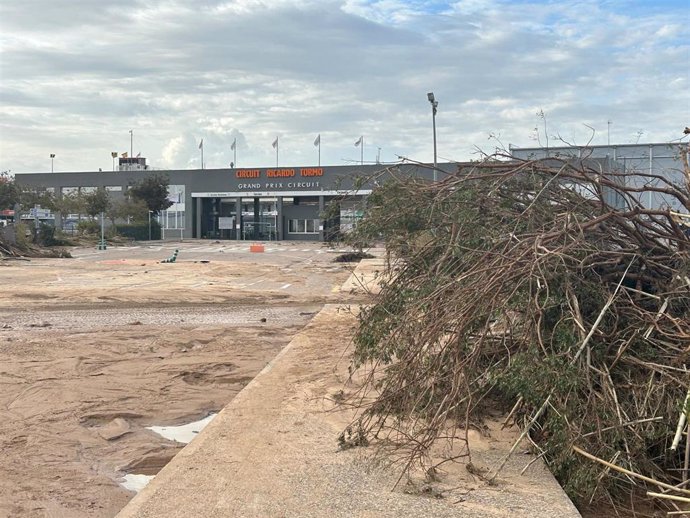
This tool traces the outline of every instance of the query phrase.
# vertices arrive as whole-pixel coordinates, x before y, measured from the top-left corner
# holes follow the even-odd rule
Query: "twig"
[[[681,489],[669,484],[659,481],[653,479],[626,469],[599,458],[573,445],[572,449],[577,453],[591,460],[593,460],[618,472],[646,481],[657,486],[677,492],[690,495],[690,490]]]
[[[677,501],[681,502],[690,503],[690,498],[667,494],[648,491],[647,490],[646,495],[654,497],[669,500]]]
[[[639,420],[630,421],[616,425],[606,427],[596,431],[587,433],[580,436],[583,438],[605,432],[610,430],[628,426],[650,422],[655,422],[662,421],[664,417],[658,416],[657,417],[641,419]]]
[[[670,448],[673,452],[676,450],[679,444],[681,437],[682,432],[686,422],[687,416],[687,412],[688,404],[690,400],[690,387],[686,394],[686,395],[678,422],[674,438],[672,444]]]
[[[615,299],[628,272],[634,261],[637,256],[633,256],[633,258],[628,265],[613,293],[608,299],[598,316],[588,334],[582,343],[571,363],[574,364],[586,346],[601,322],[605,314]]]
[[[688,470],[690,462],[690,433],[686,433],[685,455],[684,456],[684,464],[682,476],[683,483],[687,483],[688,479]]]

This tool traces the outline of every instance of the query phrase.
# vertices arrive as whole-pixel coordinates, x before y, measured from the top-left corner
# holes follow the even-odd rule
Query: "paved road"
[[[178,261],[199,260],[205,258],[216,260],[249,260],[257,262],[265,262],[267,256],[288,258],[293,259],[297,257],[318,259],[324,262],[330,261],[338,254],[347,252],[352,250],[346,247],[330,248],[321,243],[307,242],[271,242],[264,244],[264,253],[250,252],[250,242],[194,240],[188,240],[181,242],[147,242],[123,246],[110,246],[106,251],[100,251],[93,248],[77,248],[72,251],[72,256],[78,260],[95,261],[106,259],[129,258],[154,259],[161,260],[172,255],[175,249],[179,250]]]

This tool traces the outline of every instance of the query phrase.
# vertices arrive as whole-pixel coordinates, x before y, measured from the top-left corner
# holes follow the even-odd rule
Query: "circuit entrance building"
[[[143,162],[132,168],[130,163],[120,165],[120,170],[109,172],[76,172],[16,174],[16,181],[25,186],[49,190],[59,196],[76,192],[91,192],[104,187],[114,199],[124,195],[129,186],[149,175],[162,174],[169,178],[169,196],[173,204],[160,214],[159,220],[165,237],[227,239],[323,241],[339,231],[348,231],[362,214],[366,198],[375,186],[383,182],[393,174],[397,177],[412,176],[432,180],[433,170],[430,165],[401,164],[388,168],[382,165],[181,170],[149,170]],[[442,164],[438,167],[447,172],[457,171],[457,164]],[[331,216],[323,218],[326,208],[333,202],[328,212]],[[60,216],[56,215],[56,225],[60,224]]]

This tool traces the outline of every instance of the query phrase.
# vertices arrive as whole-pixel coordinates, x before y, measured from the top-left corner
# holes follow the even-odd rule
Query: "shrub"
[[[92,235],[100,233],[100,223],[95,220],[81,220],[77,225],[77,229],[79,234],[88,235]]]
[[[53,225],[41,223],[39,229],[37,240],[38,243],[44,246],[65,246],[71,244],[66,240],[64,239],[62,233],[57,231]]]
[[[26,249],[30,243],[29,237],[31,234],[29,227],[24,223],[17,223],[15,226],[16,244],[18,248],[22,249]]]
[[[119,235],[132,239],[140,241],[144,241],[149,239],[149,225],[147,221],[143,223],[119,224],[114,227]],[[161,227],[159,223],[155,221],[151,221],[150,227],[152,240],[161,240]]]
[[[633,484],[595,464],[572,447],[662,482],[681,487],[687,444],[671,450],[677,417],[688,392],[686,366],[690,323],[690,242],[671,211],[641,207],[638,197],[639,172],[633,183],[626,172],[603,173],[584,162],[550,161],[489,163],[465,169],[438,184],[406,179],[380,187],[368,200],[367,214],[350,238],[356,243],[384,239],[391,259],[377,280],[380,290],[360,313],[351,369],[364,368],[366,384],[352,401],[362,406],[358,419],[352,425],[367,441],[391,452],[407,472],[418,466],[434,468],[450,460],[433,456],[433,446],[449,438],[466,446],[453,461],[469,455],[468,426],[476,426],[488,412],[504,408],[523,429],[571,497],[579,504],[610,502],[624,510],[656,485]],[[660,191],[690,212],[690,167],[683,186],[657,176]],[[607,203],[611,192],[625,201],[614,207]],[[501,465],[492,468],[492,481],[500,471]]]

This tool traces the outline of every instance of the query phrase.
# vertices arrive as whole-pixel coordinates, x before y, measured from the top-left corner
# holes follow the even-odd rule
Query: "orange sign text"
[[[258,169],[242,169],[236,171],[236,177],[239,178],[259,178],[260,176],[260,170]]]

